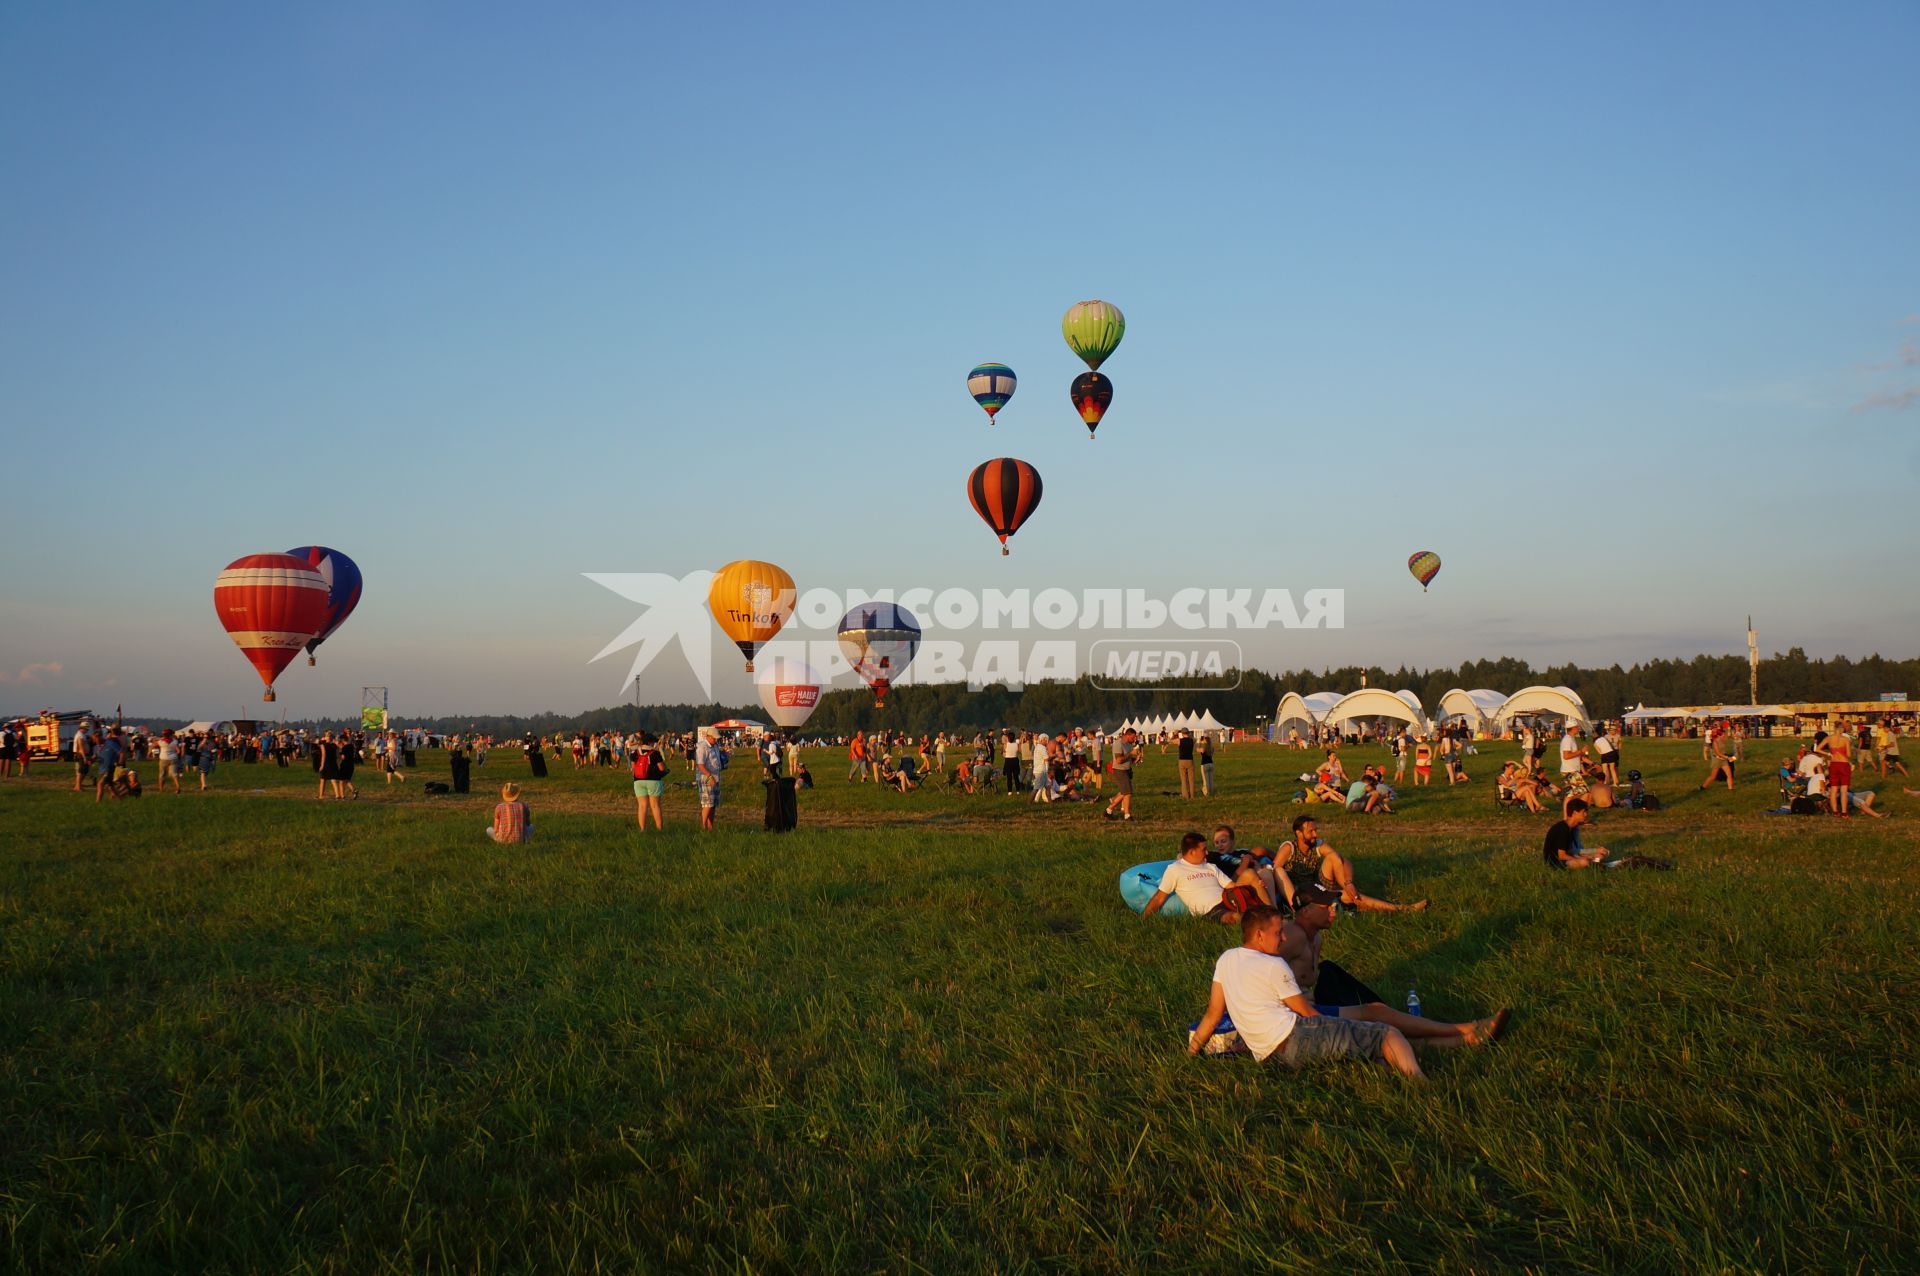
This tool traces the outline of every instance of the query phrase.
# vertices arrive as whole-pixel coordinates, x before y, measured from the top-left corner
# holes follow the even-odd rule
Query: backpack
[[[633,777],[638,780],[659,780],[664,778],[666,771],[664,760],[657,748],[648,748],[636,758],[633,767]]]

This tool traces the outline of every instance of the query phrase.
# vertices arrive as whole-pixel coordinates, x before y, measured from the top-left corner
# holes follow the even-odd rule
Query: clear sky
[[[389,684],[400,712],[571,710],[619,700],[625,661],[587,662],[637,611],[582,572],[688,572],[747,555],[780,561],[806,586],[1337,587],[1347,591],[1346,630],[1265,635],[1247,651],[1258,665],[1447,664],[1482,655],[1605,662],[1738,649],[1751,611],[1766,648],[1914,654],[1920,403],[1920,6],[1885,4],[1659,4],[841,5],[16,4],[0,7],[0,404],[11,534],[0,539],[0,708],[127,706],[129,714],[225,716],[257,701],[257,681],[214,621],[210,584],[230,558],[317,541],[349,551],[367,572],[366,600],[320,661],[281,680],[289,714],[351,712],[362,684]],[[1062,310],[1091,296],[1125,308],[1114,408],[1091,445],[1068,405]],[[1023,456],[1046,475],[1045,502],[1004,560],[963,496],[966,471],[993,455]],[[970,365],[1007,361],[1022,385],[992,429],[964,392]],[[1424,547],[1447,561],[1427,595],[1403,565]],[[688,689],[664,671],[647,696],[677,700]]]

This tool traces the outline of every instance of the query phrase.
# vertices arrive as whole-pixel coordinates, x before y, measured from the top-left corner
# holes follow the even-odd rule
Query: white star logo
[[[710,620],[706,599],[714,572],[701,570],[680,578],[661,573],[582,573],[588,579],[647,609],[588,662],[592,664],[619,650],[639,644],[623,689],[631,687],[655,657],[676,640],[708,701],[712,699],[712,662]]]

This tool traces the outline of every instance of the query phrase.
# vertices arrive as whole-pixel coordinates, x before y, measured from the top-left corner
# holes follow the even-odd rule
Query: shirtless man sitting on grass
[[[1342,907],[1338,892],[1317,882],[1296,892],[1294,919],[1284,925],[1279,955],[1289,963],[1299,987],[1310,995],[1319,1015],[1390,1025],[1416,1045],[1447,1047],[1488,1045],[1503,1032],[1511,1012],[1503,1008],[1493,1016],[1464,1023],[1446,1023],[1404,1013],[1388,1006],[1371,990],[1333,962],[1321,959],[1322,940]]]

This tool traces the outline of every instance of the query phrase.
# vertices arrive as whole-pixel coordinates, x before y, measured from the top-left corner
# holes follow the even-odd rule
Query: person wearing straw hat
[[[528,807],[520,798],[520,785],[509,781],[501,788],[501,800],[495,807],[492,824],[487,830],[487,834],[494,842],[502,844],[523,844],[531,840],[532,822]]]

